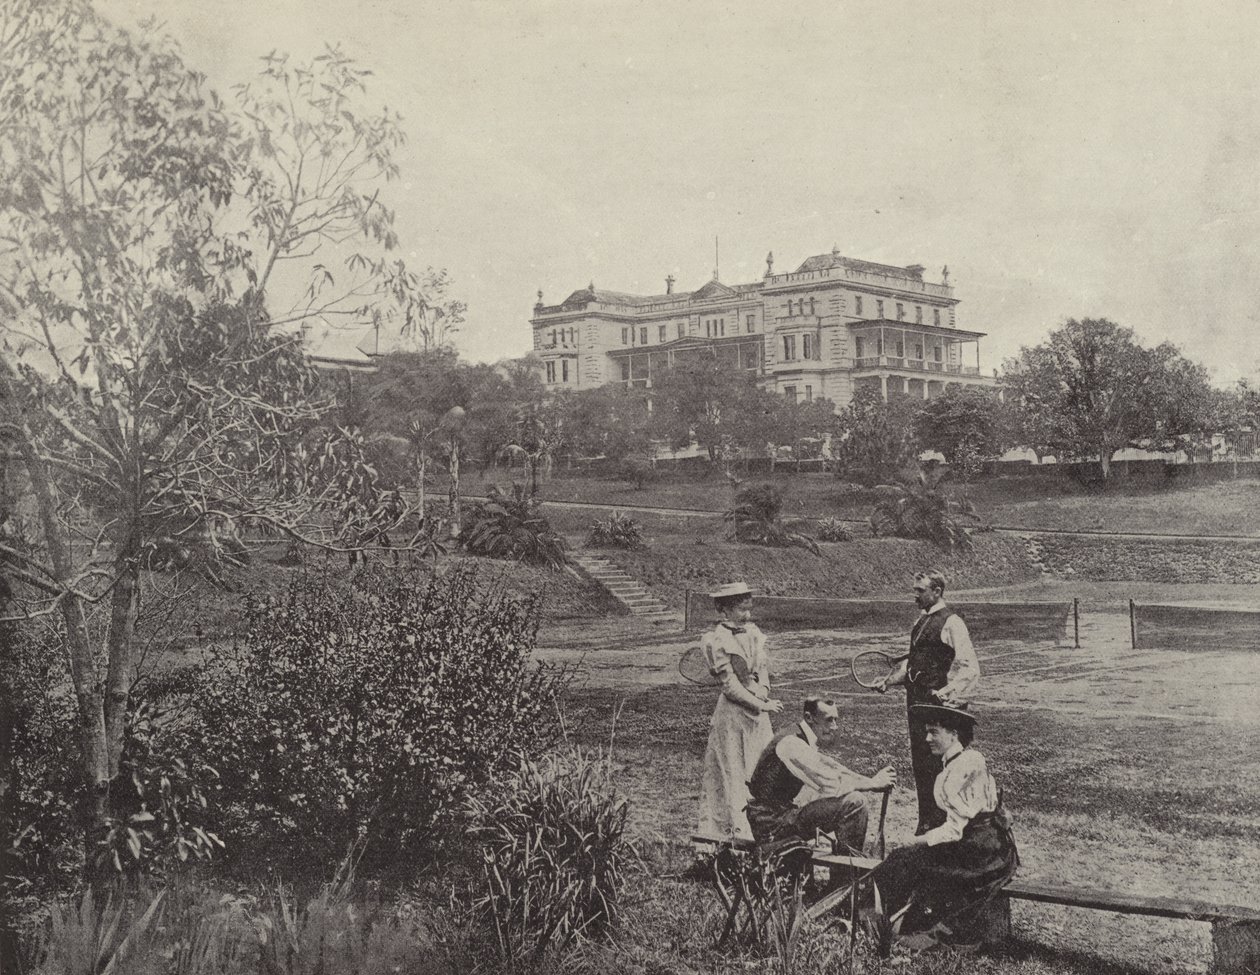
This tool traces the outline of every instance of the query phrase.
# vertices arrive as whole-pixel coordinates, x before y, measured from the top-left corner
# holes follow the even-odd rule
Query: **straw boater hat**
[[[950,724],[965,723],[974,726],[977,722],[976,716],[966,709],[965,705],[957,707],[935,704],[916,704],[911,706],[911,713],[922,720],[930,723],[935,719],[943,719]]]
[[[752,595],[752,590],[745,582],[739,581],[723,585],[708,594],[710,598],[716,599],[736,597],[746,595]]]

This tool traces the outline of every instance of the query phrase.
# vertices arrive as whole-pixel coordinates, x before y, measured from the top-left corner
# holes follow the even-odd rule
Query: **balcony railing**
[[[957,375],[977,376],[981,373],[978,367],[952,364],[930,360],[923,360],[884,355],[864,356],[854,360],[855,370],[870,369],[886,369],[932,373],[941,373]]]

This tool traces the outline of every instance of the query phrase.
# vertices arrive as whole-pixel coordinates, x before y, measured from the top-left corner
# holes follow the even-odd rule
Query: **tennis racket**
[[[700,646],[696,645],[688,649],[680,656],[678,664],[678,672],[686,681],[697,686],[710,687],[716,687],[720,683],[710,670],[708,663]]]
[[[877,689],[880,682],[894,671],[900,663],[908,658],[908,653],[895,654],[880,650],[869,650],[856,654],[851,660],[851,673],[855,682],[866,689]]]
[[[701,686],[718,686],[721,682],[710,670],[701,646],[697,645],[687,650],[680,658],[678,668],[680,675],[689,682]],[[740,656],[733,654],[730,657],[730,665],[739,681],[747,685],[749,672],[747,664]]]

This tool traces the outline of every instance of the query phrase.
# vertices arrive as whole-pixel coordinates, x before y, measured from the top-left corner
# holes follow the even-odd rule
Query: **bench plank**
[[[1015,879],[1000,892],[1013,899],[1108,911],[1118,913],[1206,921],[1260,921],[1260,909],[1249,907],[1177,897],[1146,896],[1122,892],[1091,889],[1037,883]]]
[[[998,897],[1125,914],[1210,922],[1260,922],[1260,908],[1180,897],[1148,896],[1129,893],[1033,882],[1017,878],[1001,890]],[[875,858],[842,856],[815,852],[811,858],[812,865],[822,867],[846,867],[866,872],[874,869],[881,861]],[[728,846],[737,851],[750,852],[756,847],[752,841],[693,835],[691,841],[699,845]]]

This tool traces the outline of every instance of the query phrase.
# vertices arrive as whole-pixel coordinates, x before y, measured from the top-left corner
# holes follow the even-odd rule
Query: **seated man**
[[[895,772],[890,765],[870,777],[861,776],[819,751],[818,745],[828,743],[837,731],[838,711],[833,702],[810,697],[804,703],[804,720],[774,739],[760,755],[749,783],[751,798],[746,810],[753,835],[759,844],[794,837],[813,843],[818,833],[833,834],[833,853],[860,856],[864,847],[868,814],[862,791],[882,791],[895,784]],[[794,803],[807,785],[820,797],[799,806]]]

